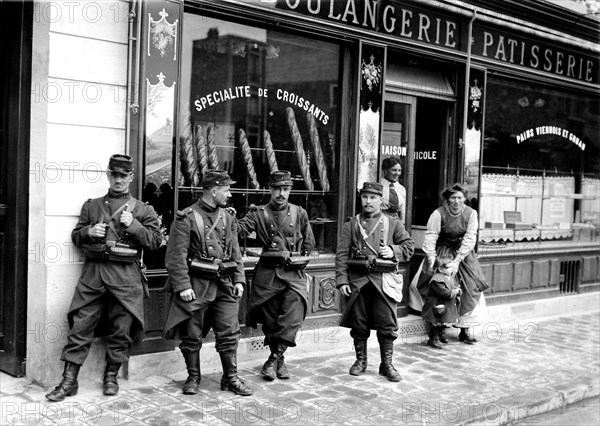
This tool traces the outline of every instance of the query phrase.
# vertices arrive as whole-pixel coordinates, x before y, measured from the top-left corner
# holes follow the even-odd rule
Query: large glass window
[[[340,69],[340,46],[328,42],[224,21],[186,13],[183,29],[181,84],[179,208],[185,208],[201,195],[198,185],[203,171],[209,168],[226,169],[237,182],[232,188],[233,197],[231,202],[240,217],[245,215],[251,204],[265,204],[269,202],[268,177],[273,170],[291,170],[294,184],[290,201],[307,209],[320,253],[334,252],[337,231],[337,221],[339,180],[338,93]],[[242,248],[248,256],[257,254],[257,243],[249,237]]]
[[[480,210],[480,236],[483,243],[502,243],[518,241],[553,241],[584,242],[597,241],[600,227],[600,97],[573,93],[540,85],[504,79],[491,76],[488,80]]]

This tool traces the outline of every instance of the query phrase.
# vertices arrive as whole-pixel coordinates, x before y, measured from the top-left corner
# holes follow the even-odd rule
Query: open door
[[[3,40],[0,49],[0,264],[0,370],[18,377],[25,375],[25,343],[27,284],[28,211],[29,141],[31,76],[31,56],[33,13],[33,2],[25,1],[0,2],[0,14],[4,23],[0,31]]]
[[[400,159],[402,168],[402,173],[398,182],[407,190],[406,194],[407,204],[405,208],[406,215],[405,220],[405,227],[410,233],[412,221],[412,210],[410,201],[413,197],[413,183],[411,178],[414,173],[414,162],[408,160],[413,158],[414,147],[415,143],[415,126],[417,101],[417,97],[393,93],[388,93],[386,97],[384,108],[384,119],[382,140],[379,159],[380,163],[379,168],[381,172],[381,164],[383,160],[389,157],[396,157]]]
[[[451,159],[448,150],[449,133],[453,103],[445,100],[392,93],[386,93],[384,113],[384,122],[380,161],[390,156],[399,157],[402,162],[402,175],[399,182],[406,188],[407,193],[405,226],[415,241],[415,248],[421,248],[429,216],[440,204],[440,193],[447,181]]]

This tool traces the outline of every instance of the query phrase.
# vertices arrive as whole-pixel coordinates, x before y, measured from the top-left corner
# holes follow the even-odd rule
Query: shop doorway
[[[448,182],[452,156],[449,151],[449,134],[453,102],[442,99],[404,95],[395,93],[387,93],[384,109],[384,120],[383,135],[380,153],[380,161],[390,156],[395,156],[401,159],[403,172],[399,182],[406,188],[406,219],[405,224],[415,241],[417,249],[421,247],[429,216],[440,204],[439,192]]]
[[[31,44],[33,13],[33,1],[10,1],[0,3],[0,14],[3,18],[3,25],[1,31],[3,43],[0,48],[0,370],[18,377],[25,375],[25,343],[27,283],[28,211],[29,135],[31,76]]]

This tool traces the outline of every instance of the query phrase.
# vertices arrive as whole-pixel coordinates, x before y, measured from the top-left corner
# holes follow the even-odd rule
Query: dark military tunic
[[[202,199],[191,206],[177,213],[176,219],[171,226],[165,262],[168,273],[167,289],[172,291],[168,315],[165,326],[165,338],[182,338],[182,350],[192,351],[200,349],[201,337],[205,337],[212,326],[215,332],[217,352],[236,349],[240,334],[238,315],[239,301],[233,295],[234,283],[245,284],[245,277],[239,247],[237,232],[237,222],[234,216],[224,209],[218,209],[206,204]],[[219,259],[230,258],[237,263],[237,269],[232,276],[212,279],[204,278],[191,274],[188,266],[193,257],[202,257]],[[188,302],[181,300],[179,293],[187,289],[193,289],[196,299]],[[204,229],[199,231],[194,215],[194,209],[203,217]],[[207,239],[206,234],[216,221],[217,225]]]
[[[256,328],[258,323],[262,323],[267,345],[272,338],[281,340],[290,346],[295,346],[295,336],[306,315],[308,303],[307,277],[304,270],[285,270],[283,264],[274,266],[260,259],[255,268],[253,278],[246,324]],[[307,212],[301,207],[287,203],[282,206],[270,203],[251,211],[239,221],[240,236],[245,236],[254,231],[263,249],[272,248],[280,250],[310,254],[314,248],[315,240],[309,221]],[[292,208],[297,210],[297,221],[293,223]]]
[[[63,351],[61,360],[81,364],[86,358],[94,335],[107,335],[107,359],[117,364],[128,360],[132,339],[137,340],[143,337],[144,320],[143,309],[144,285],[139,265],[135,263],[124,263],[86,259],[68,313],[70,329],[67,343]],[[118,236],[108,227],[105,240],[118,240],[137,249],[157,250],[162,242],[158,219],[153,207],[134,199],[128,194],[114,194],[110,191],[103,197],[86,201],[82,207],[78,223],[72,232],[72,242],[80,249],[84,244],[103,243],[103,239],[94,239],[89,236],[89,229],[99,222],[106,222],[115,211],[125,204],[136,203],[132,213],[134,219],[128,228],[119,222],[120,213],[112,221]]]
[[[351,335],[356,338],[368,338],[370,329],[378,330],[378,336],[392,339],[396,338],[397,325],[396,302],[384,293],[382,287],[382,274],[375,272],[362,273],[350,270],[348,263],[353,253],[362,250],[362,255],[368,257],[375,257],[376,253],[372,252],[365,243],[355,218],[344,223],[338,244],[336,256],[336,286],[349,285],[351,289],[350,299],[345,308],[340,322],[341,326],[351,328]],[[406,231],[401,221],[389,216],[389,228],[387,242],[394,252],[394,261],[407,261],[412,257],[414,250],[414,241]],[[383,216],[380,212],[369,217],[361,213],[359,217],[360,223],[365,230],[367,234],[372,233],[366,240],[375,250],[379,250],[384,231]]]

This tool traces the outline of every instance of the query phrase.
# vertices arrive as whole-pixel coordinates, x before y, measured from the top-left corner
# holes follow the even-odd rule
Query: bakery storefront
[[[162,221],[163,247],[156,253],[145,252],[151,296],[145,300],[146,340],[135,345],[129,372],[170,372],[182,367],[175,342],[161,339],[170,295],[164,291],[167,275],[163,260],[174,214],[199,198],[201,173],[211,167],[227,170],[235,181],[231,203],[239,216],[269,199],[268,176],[273,170],[290,170],[294,184],[290,200],[307,210],[317,244],[308,268],[309,304],[299,348],[313,350],[315,345],[341,345],[350,334],[337,327],[344,301],[335,289],[334,258],[342,223],[359,209],[358,189],[363,182],[382,179],[382,160],[392,156],[401,159],[400,184],[407,190],[402,217],[418,248],[412,260],[403,265],[405,295],[423,255],[420,250],[430,213],[441,204],[439,195],[444,185],[459,181],[469,185],[469,203],[480,212],[478,251],[489,282],[488,306],[524,301],[533,313],[539,301],[582,300],[578,294],[599,290],[600,139],[599,22],[553,3],[532,1],[392,0],[168,0],[101,2],[22,2],[1,3],[13,6],[10,36],[14,49],[5,51],[3,112],[0,165],[18,164],[0,168],[0,242],[2,282],[0,370],[24,374],[43,384],[54,383],[60,374],[59,358],[68,327],[65,315],[85,257],[69,240],[83,201],[106,193],[104,161],[115,152],[126,152],[138,161],[132,192],[155,207]],[[239,359],[263,356],[262,331],[244,327]],[[261,248],[251,234],[241,242],[249,285]],[[84,375],[101,374],[102,345],[94,345]],[[420,333],[424,329],[419,317],[403,318],[400,333]],[[244,322],[249,291],[241,301],[239,319]],[[207,350],[202,362],[218,362],[214,351]],[[408,315],[404,302],[397,308],[401,317]]]
[[[479,170],[479,197],[472,200],[480,213],[479,252],[487,260],[484,269],[497,302],[559,296],[597,290],[600,231],[600,114],[598,45],[587,44],[595,53],[582,49],[586,44],[573,40],[567,35],[543,39],[537,34],[527,37],[515,32],[503,33],[497,27],[483,24],[476,29],[473,53],[482,62],[495,58],[488,68],[484,86],[485,102],[481,159],[470,159],[468,147],[465,156],[465,181],[472,183],[478,179],[468,171]],[[470,167],[470,161],[481,161],[481,168]],[[498,67],[497,63],[504,63],[507,68]]]
[[[357,189],[366,181],[380,180],[382,159],[395,155],[402,160],[401,184],[407,189],[405,223],[417,240],[422,240],[428,215],[437,206],[440,187],[457,177],[459,147],[454,143],[465,69],[454,56],[461,56],[461,20],[420,8],[387,10],[388,33],[410,32],[408,51],[399,37],[394,46],[382,43],[381,32],[375,30],[385,17],[370,1],[362,4],[352,20],[344,11],[309,10],[310,2],[267,4],[228,2],[217,5],[209,2],[148,2],[142,15],[148,18],[141,30],[140,82],[138,152],[143,153],[145,173],[139,182],[143,199],[154,205],[161,216],[166,241],[174,212],[191,204],[202,194],[198,185],[203,171],[213,167],[227,170],[235,181],[230,202],[241,218],[251,206],[267,203],[270,196],[267,183],[270,171],[291,170],[294,184],[290,201],[307,210],[317,245],[308,269],[310,290],[309,312],[304,329],[332,328],[338,323],[343,301],[335,288],[334,257],[341,224],[358,209]],[[175,344],[160,339],[169,295],[165,291],[164,246],[159,253],[147,253],[145,260],[150,270],[151,297],[147,304],[147,340],[136,348],[140,352],[173,349]],[[416,17],[402,30],[394,21],[406,11],[439,23],[427,31],[428,43],[414,42],[425,33]],[[251,286],[252,269],[262,249],[251,235],[241,243]],[[245,328],[244,336],[262,344],[259,332]],[[410,280],[410,264],[402,265],[406,284]],[[246,300],[241,302],[240,321],[245,319]],[[353,22],[359,20],[371,28],[366,32]],[[361,34],[373,36],[373,40],[361,38]],[[338,20],[325,18],[333,12]]]
[[[269,202],[268,174],[276,169],[291,171],[294,183],[290,200],[307,210],[317,243],[308,271],[311,289],[306,329],[336,325],[343,302],[335,288],[333,265],[337,237],[343,222],[358,209],[357,189],[365,181],[382,179],[381,160],[394,155],[402,161],[401,183],[406,189],[405,223],[420,248],[429,215],[440,203],[439,192],[449,182],[464,181],[470,189],[469,203],[480,212],[479,249],[490,284],[490,303],[574,293],[598,281],[598,214],[599,208],[598,71],[597,44],[559,43],[556,36],[543,40],[543,30],[536,29],[537,41],[469,6],[434,8],[430,2],[366,2],[288,1],[269,2],[148,2],[143,5],[139,63],[140,112],[134,119],[138,127],[133,136],[144,163],[139,185],[144,199],[157,207],[163,221],[165,240],[175,211],[191,204],[202,193],[197,183],[207,168],[226,169],[236,181],[231,202],[240,218],[253,206]],[[151,298],[147,304],[148,338],[138,349],[139,353],[173,349],[174,344],[160,339],[169,296],[162,291],[166,278],[162,252],[145,255],[151,278]],[[250,235],[241,245],[251,286],[251,273],[261,249]],[[418,249],[413,262],[403,266],[406,290],[420,258]],[[261,345],[260,333],[246,328],[243,335]],[[246,301],[242,301],[240,320],[244,320]],[[404,303],[398,311],[405,316]]]

